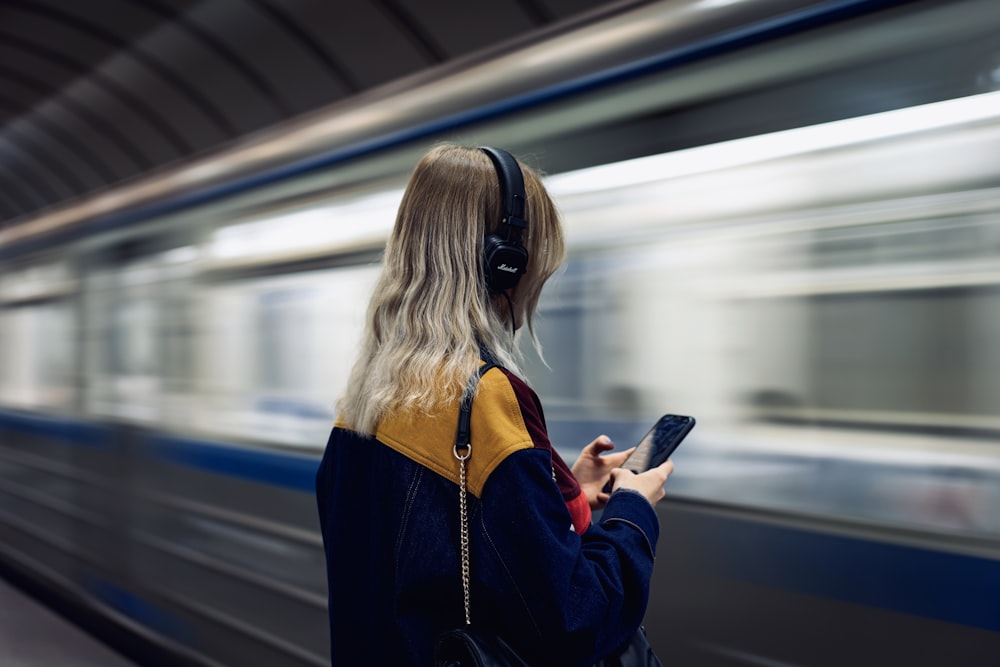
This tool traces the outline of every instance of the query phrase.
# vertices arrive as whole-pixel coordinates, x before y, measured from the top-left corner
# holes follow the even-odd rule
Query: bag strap
[[[491,360],[481,365],[462,397],[455,443],[453,449],[454,456],[459,461],[460,471],[459,509],[460,519],[460,549],[465,618],[466,626],[471,625],[470,604],[470,567],[469,544],[469,525],[467,511],[467,475],[466,463],[471,454],[471,412],[475,389],[479,381],[486,372],[497,366]]]

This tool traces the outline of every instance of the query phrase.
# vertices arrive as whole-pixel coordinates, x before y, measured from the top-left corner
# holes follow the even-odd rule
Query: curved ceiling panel
[[[220,147],[244,135],[427,68],[529,33],[605,3],[600,0],[498,0],[488,3],[470,3],[465,0],[373,0],[347,3],[310,0],[90,0],[78,3],[61,0],[0,0],[0,226],[15,225],[61,203],[75,200],[182,159]]]

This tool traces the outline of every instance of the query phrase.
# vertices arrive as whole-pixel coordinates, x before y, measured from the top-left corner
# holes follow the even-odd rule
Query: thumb
[[[622,466],[632,453],[637,449],[634,446],[626,450],[607,455],[605,458],[606,462],[614,468],[618,468]]]

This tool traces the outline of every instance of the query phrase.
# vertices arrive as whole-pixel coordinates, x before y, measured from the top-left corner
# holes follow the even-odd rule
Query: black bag
[[[438,637],[435,648],[434,667],[529,667],[504,640],[492,633],[479,631],[471,626],[463,626],[442,634]]]
[[[604,658],[595,663],[595,667],[663,667],[662,663],[656,656],[647,640],[644,628],[640,627],[626,645],[611,655]]]

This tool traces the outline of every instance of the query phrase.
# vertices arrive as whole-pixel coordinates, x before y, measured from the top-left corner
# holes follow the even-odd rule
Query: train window
[[[219,280],[203,295],[199,312],[198,365],[201,406],[198,428],[243,441],[316,448],[324,446],[333,419],[336,399],[344,389],[360,340],[366,307],[380,267],[372,264],[240,280]]]
[[[194,319],[190,294],[177,290],[165,294],[162,303],[161,349],[163,361],[162,370],[165,389],[173,393],[188,393],[192,390],[194,373],[192,355],[195,342],[196,324]]]
[[[928,415],[939,415],[940,426],[960,425],[959,415],[1000,415],[1000,388],[995,379],[1000,373],[990,341],[999,340],[1000,326],[981,313],[996,310],[1000,289],[978,289],[946,289],[852,295],[817,296],[809,299],[808,307],[811,324],[809,387],[806,393],[817,407],[835,410],[864,411],[899,414],[900,426],[909,426],[907,415],[920,415],[922,424]],[[984,394],[983,389],[995,390]]]
[[[15,306],[0,310],[0,388],[0,401],[6,404],[30,408],[69,408],[74,397],[72,363],[75,339],[70,304],[56,301]]]
[[[749,398],[755,410],[768,419],[876,426],[881,429],[961,434],[1000,429],[1000,420],[990,418],[1000,413],[1000,357],[993,344],[1000,336],[1000,287],[985,287],[813,295],[790,299],[763,300],[754,306],[753,320],[759,324],[753,338],[760,342],[754,381],[757,387]]]
[[[279,289],[259,293],[257,300],[257,340],[258,380],[260,388],[275,391],[289,391],[307,384],[309,360],[317,357],[309,333],[315,326],[311,323],[310,303],[316,296],[309,288]]]
[[[5,271],[0,284],[0,403],[27,408],[71,409],[75,394],[73,361],[76,336],[72,297],[76,287],[70,279],[68,262],[50,261]]]
[[[115,304],[112,313],[112,321],[106,342],[107,348],[106,356],[112,374],[118,376],[151,376],[158,370],[155,349],[155,332],[157,324],[157,312],[148,298],[132,298]]]
[[[99,249],[86,258],[86,270],[83,275],[82,332],[82,367],[88,379],[85,408],[88,412],[150,423],[174,424],[188,422],[192,404],[198,401],[194,387],[194,361],[198,290],[191,288],[200,255],[195,247],[179,245],[180,237],[153,237],[133,239]]]

